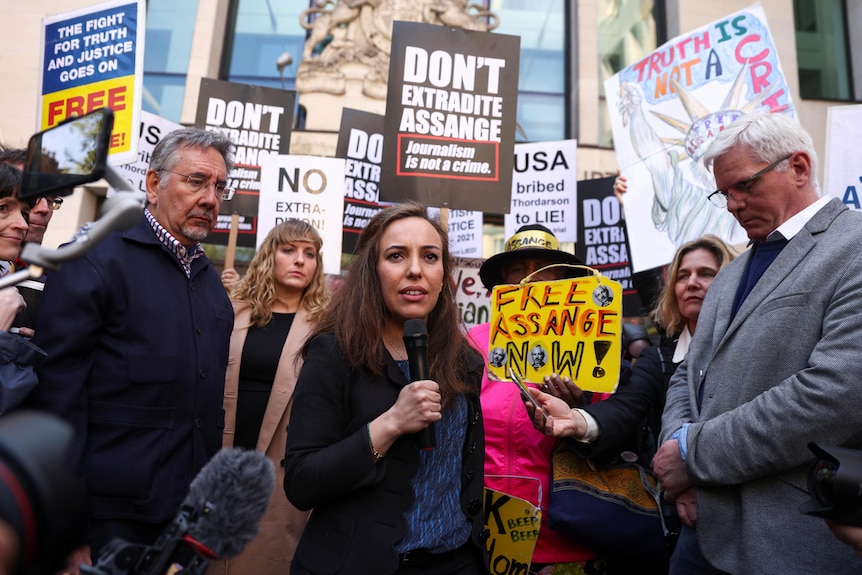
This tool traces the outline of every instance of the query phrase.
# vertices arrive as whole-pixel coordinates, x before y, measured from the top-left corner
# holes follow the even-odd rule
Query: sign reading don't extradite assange
[[[433,206],[507,214],[510,206],[517,98],[520,38],[513,36],[397,20],[393,24],[380,195],[381,201],[417,200]]]
[[[487,369],[497,380],[509,380],[508,369],[512,368],[531,382],[539,382],[553,373],[569,377],[583,390],[613,393],[619,380],[621,349],[622,288],[619,283],[597,274],[573,279],[498,285],[494,287],[491,299],[491,318]]]

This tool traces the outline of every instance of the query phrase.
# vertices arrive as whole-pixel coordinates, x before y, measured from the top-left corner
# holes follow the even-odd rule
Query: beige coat
[[[256,449],[265,453],[275,466],[276,476],[275,487],[267,511],[262,519],[260,532],[256,538],[247,545],[241,555],[231,560],[213,561],[206,575],[283,575],[289,572],[292,559],[309,512],[297,510],[287,500],[283,489],[285,448],[292,397],[301,364],[293,361],[311,329],[305,309],[300,308],[295,317],[282,352],[270,397],[262,423]],[[250,307],[243,302],[233,302],[235,313],[234,329],[231,335],[224,396],[225,421],[223,447],[232,447],[234,440],[240,362],[250,320]]]

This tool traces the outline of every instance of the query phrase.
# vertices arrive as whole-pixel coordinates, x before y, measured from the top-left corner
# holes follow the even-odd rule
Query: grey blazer
[[[824,206],[786,246],[750,293],[731,323],[730,316],[734,296],[750,253],[736,259],[718,274],[706,296],[688,356],[670,381],[662,423],[662,442],[686,422],[692,422],[687,433],[686,471],[697,490],[697,535],[704,556],[717,567],[732,574],[862,573],[862,562],[849,547],[835,539],[822,520],[800,514],[797,507],[808,499],[806,477],[814,458],[806,445],[811,441],[862,449],[862,217],[834,199]],[[701,384],[705,387],[700,410],[696,398]]]

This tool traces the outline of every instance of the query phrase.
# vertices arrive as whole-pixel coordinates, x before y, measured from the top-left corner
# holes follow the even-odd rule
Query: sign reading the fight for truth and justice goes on
[[[416,200],[433,206],[507,214],[510,204],[517,96],[520,41],[519,37],[418,23],[395,21],[393,27],[385,127],[385,141],[380,200],[393,202]]]
[[[508,380],[510,367],[531,382],[539,382],[553,373],[568,377],[584,390],[611,393],[615,391],[619,379],[621,348],[622,288],[619,283],[599,275],[572,279],[526,283],[522,285],[497,285],[492,292],[488,363],[487,368],[498,380]]]
[[[44,49],[40,69],[40,95],[38,105],[39,131],[49,128],[71,117],[80,116],[107,106],[114,112],[114,124],[109,146],[109,161],[113,166],[135,161],[137,155],[140,102],[142,89],[145,19],[144,1],[115,0],[90,7],[42,19],[42,29]]]

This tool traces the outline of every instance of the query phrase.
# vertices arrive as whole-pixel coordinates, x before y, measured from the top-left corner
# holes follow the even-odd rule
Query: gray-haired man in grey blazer
[[[713,573],[722,574],[861,573],[862,563],[851,548],[834,537],[823,520],[801,514],[797,507],[807,500],[806,475],[814,459],[806,444],[811,441],[862,449],[862,215],[848,210],[838,199],[821,198],[816,181],[817,159],[811,139],[796,120],[780,114],[756,113],[737,120],[718,135],[703,158],[713,169],[718,190],[709,199],[731,212],[756,245],[725,268],[716,277],[704,301],[688,356],[671,379],[662,421],[661,444],[653,464],[667,498],[675,501],[685,525],[671,563],[671,574]]]

